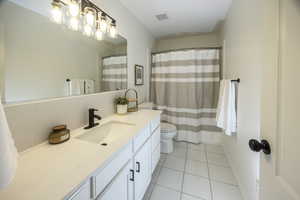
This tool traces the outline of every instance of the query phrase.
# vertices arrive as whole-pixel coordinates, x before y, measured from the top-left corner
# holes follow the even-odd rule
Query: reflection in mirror
[[[46,17],[8,1],[4,1],[0,5],[0,89],[4,102],[8,103],[53,98],[89,94],[123,89],[127,89],[127,43],[126,39],[120,36],[113,38],[104,35],[102,42],[97,40],[94,37],[88,37],[79,32],[73,31],[64,26],[53,23],[50,19]]]

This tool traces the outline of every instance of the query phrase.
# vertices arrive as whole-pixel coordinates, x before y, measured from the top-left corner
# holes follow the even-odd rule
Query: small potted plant
[[[128,106],[128,102],[129,103],[127,98],[125,97],[119,97],[115,99],[115,103],[117,108],[117,114],[121,114],[123,115],[127,113]]]

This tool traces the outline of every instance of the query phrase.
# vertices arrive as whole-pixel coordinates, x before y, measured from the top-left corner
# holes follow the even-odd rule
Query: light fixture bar
[[[99,31],[100,31],[104,34],[108,33],[111,37],[115,37],[117,35],[116,24],[116,20],[100,8],[90,0],[52,0],[52,15],[53,21],[59,24],[66,24],[66,21],[69,25],[67,26],[74,31],[82,30],[85,35],[89,36],[94,35],[97,31],[96,37],[99,41],[102,37],[102,33],[101,35]],[[68,8],[66,12],[65,6]]]

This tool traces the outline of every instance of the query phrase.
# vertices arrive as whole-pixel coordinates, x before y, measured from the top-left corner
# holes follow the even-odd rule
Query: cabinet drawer
[[[103,190],[106,186],[106,185],[110,183],[110,182],[118,173],[130,159],[132,155],[132,147],[130,143],[126,148],[119,153],[102,171],[95,176],[94,177],[94,185],[95,183],[94,191],[95,189],[94,197],[98,196]]]
[[[152,142],[151,146],[152,146],[151,148],[153,152],[154,150],[160,142],[160,138],[161,134],[160,131],[160,127],[157,127],[157,128],[154,132],[151,137],[151,144]]]
[[[150,131],[153,132],[160,124],[160,116],[155,119],[153,119],[150,123]]]
[[[90,180],[88,181],[77,190],[69,199],[70,200],[89,200],[91,197],[91,193]]]
[[[134,152],[136,152],[146,141],[150,136],[150,129],[148,124],[141,132],[140,130],[140,133],[135,137],[133,142],[134,146]]]
[[[151,162],[152,166],[152,173],[153,173],[160,159],[160,143],[159,143],[152,153],[152,160],[151,158],[152,164]]]

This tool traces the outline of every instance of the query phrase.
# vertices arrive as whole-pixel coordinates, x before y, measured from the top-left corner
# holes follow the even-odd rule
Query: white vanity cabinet
[[[160,146],[160,137],[161,133],[160,130],[160,126],[158,126],[154,131],[151,137],[151,172],[153,173],[160,159],[160,153],[161,155]]]
[[[84,184],[82,184],[84,185],[79,188],[81,189],[79,189],[68,199],[73,200],[86,200],[90,199],[91,195],[90,190],[91,192],[90,186],[90,182],[89,180]]]
[[[93,173],[87,183],[80,188],[69,198],[66,200],[142,200],[145,193],[151,181],[153,171],[158,163],[160,156],[160,117],[148,123],[137,135],[118,153],[114,157],[106,166]]]
[[[131,170],[132,166],[132,162],[130,160],[130,162],[126,164],[126,165],[111,182],[110,184],[106,186],[105,190],[97,197],[97,200],[133,200],[133,193],[132,195],[133,188],[134,178],[133,174]]]
[[[151,180],[151,141],[149,138],[147,141],[136,154],[134,158],[134,162],[135,166],[134,167],[135,173],[134,188],[135,200],[139,200],[143,198],[144,195]]]
[[[161,136],[160,125],[160,117],[157,118],[151,121],[150,125],[150,129],[152,134],[151,135],[151,172],[153,173],[160,159],[161,152],[160,149],[160,140]]]

